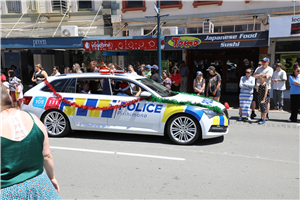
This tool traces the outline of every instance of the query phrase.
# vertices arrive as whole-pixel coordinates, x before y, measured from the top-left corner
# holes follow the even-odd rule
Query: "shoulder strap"
[[[27,111],[24,112],[27,112],[29,114],[33,121],[34,123],[35,121],[31,114]]]

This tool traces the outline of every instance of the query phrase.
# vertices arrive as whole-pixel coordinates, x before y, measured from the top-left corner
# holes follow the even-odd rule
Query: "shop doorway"
[[[259,57],[258,48],[253,48],[251,49],[239,49],[237,53],[237,49],[231,50],[211,50],[207,51],[199,50],[192,50],[190,54],[191,54],[190,65],[192,69],[190,70],[192,73],[190,77],[190,84],[189,88],[193,88],[193,80],[195,79],[197,71],[201,71],[206,79],[209,75],[206,69],[210,66],[214,66],[217,72],[221,75],[222,79],[222,94],[229,94],[227,93],[235,94],[239,94],[239,85],[240,77],[245,75],[245,70],[248,68],[256,69]],[[193,90],[189,91],[192,92]]]

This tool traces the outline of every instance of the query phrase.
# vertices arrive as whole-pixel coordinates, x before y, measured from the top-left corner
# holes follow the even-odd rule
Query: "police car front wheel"
[[[174,143],[179,144],[185,145],[194,143],[199,137],[201,132],[199,123],[192,116],[181,114],[183,115],[176,115],[170,118],[170,119],[167,124],[167,132],[168,136]]]
[[[70,131],[70,129],[69,122],[67,118],[62,112],[54,110],[53,110],[46,113],[43,118],[42,121],[46,127],[47,131],[49,136],[60,137],[67,135]]]

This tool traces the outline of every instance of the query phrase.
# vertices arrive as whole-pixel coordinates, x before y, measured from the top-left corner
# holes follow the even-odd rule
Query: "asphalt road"
[[[50,138],[50,144],[55,163],[56,176],[61,188],[60,196],[64,199],[212,199],[299,199],[299,136],[300,130],[296,123],[291,125],[286,123],[288,113],[274,113],[269,117],[277,118],[262,126],[247,122],[236,122],[232,116],[229,134],[221,138],[199,141],[195,144],[190,146],[181,146],[172,144],[167,137],[87,132],[75,132],[64,138]],[[238,111],[232,110],[229,112],[233,114]]]

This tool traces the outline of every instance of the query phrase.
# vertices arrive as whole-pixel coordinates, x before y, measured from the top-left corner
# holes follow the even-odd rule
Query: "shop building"
[[[203,72],[205,79],[208,75],[206,69],[210,66],[214,66],[222,78],[222,93],[239,93],[239,80],[241,76],[245,75],[245,69],[250,68],[255,69],[260,57],[259,55],[267,52],[267,47],[269,46],[268,31],[261,31],[257,32],[241,32],[237,33],[215,34],[176,35],[172,36],[165,36],[165,49],[179,49],[186,52],[186,64],[190,67],[190,71],[188,79],[188,88],[192,88],[192,84],[198,70]]]
[[[293,73],[293,67],[296,62],[300,63],[300,15],[290,15],[292,16],[272,17],[270,19],[270,29],[269,31],[270,45],[268,53],[271,58],[271,63],[273,64],[279,61],[283,65],[288,77]],[[290,97],[289,89],[290,89],[289,81],[287,79],[286,85],[287,89],[284,94],[284,98],[289,99]]]
[[[191,73],[188,82],[188,91],[193,92],[192,83],[195,76],[195,72],[200,69],[204,69],[209,65],[215,65],[223,79],[222,86],[222,94],[239,92],[238,82],[240,78],[244,73],[244,67],[254,65],[255,69],[259,60],[266,56],[271,56],[268,48],[269,44],[268,34],[270,17],[290,15],[300,10],[300,2],[288,2],[274,1],[203,1],[160,1],[161,8],[160,11],[161,15],[169,14],[169,16],[161,18],[161,34],[165,36],[165,48],[162,53],[170,51],[175,52],[169,57],[177,61],[172,64],[176,64],[182,60],[186,61]],[[128,1],[118,0],[115,2],[121,6],[117,11],[117,15],[123,20],[113,22],[114,36],[119,37],[126,37],[152,35],[156,35],[157,27],[157,23],[156,18],[150,18],[145,16],[155,16],[154,1]],[[198,37],[202,42],[199,46],[206,48],[178,47],[174,48],[167,44],[170,37],[176,36],[183,37],[187,36]],[[213,37],[222,34],[229,37],[232,33],[242,35],[246,35],[257,34],[258,38],[246,38],[230,39],[215,41],[205,41],[206,37]],[[241,39],[258,40],[255,42],[249,42],[249,45],[243,46]],[[133,60],[128,54],[128,60]],[[161,60],[167,59],[166,57]]]
[[[82,37],[71,37],[67,38],[11,38],[1,39],[1,53],[2,61],[1,65],[3,69],[6,68],[10,69],[11,65],[15,65],[19,71],[20,77],[24,85],[31,85],[31,78],[34,71],[34,65],[40,63],[49,76],[50,75],[54,66],[58,66],[60,68],[60,72],[63,73],[65,67],[72,67],[73,63],[82,63],[82,57],[83,59],[82,50]]]

